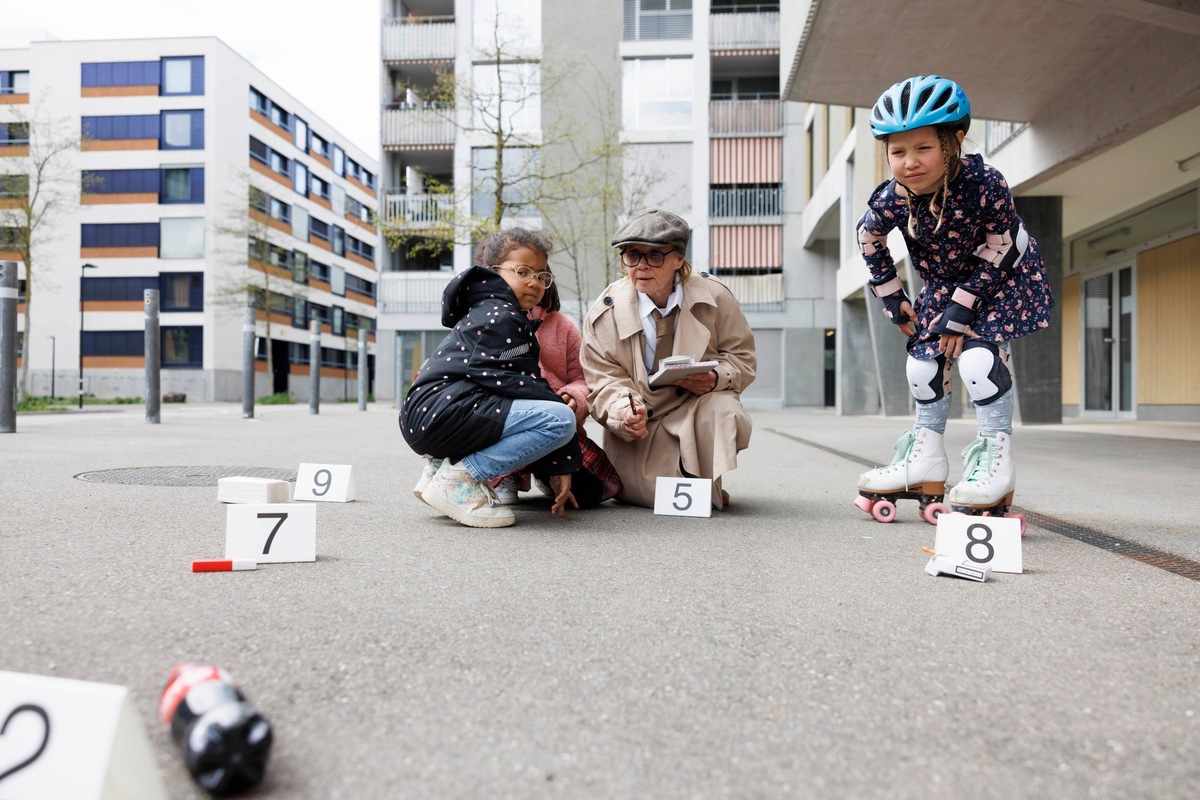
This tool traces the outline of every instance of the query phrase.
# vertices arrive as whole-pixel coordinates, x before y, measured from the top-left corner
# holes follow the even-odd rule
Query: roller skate
[[[858,482],[859,494],[854,504],[880,522],[893,522],[896,514],[895,501],[899,499],[918,499],[921,518],[931,524],[936,524],[937,517],[949,509],[942,503],[948,471],[947,459],[944,451],[942,434],[928,428],[920,428],[915,432],[906,430],[896,442],[894,458],[888,466],[869,470],[861,475]]]
[[[1015,492],[1015,467],[1012,456],[1011,435],[1002,432],[993,437],[980,435],[963,450],[964,464],[963,479],[948,492],[945,501],[952,511],[976,516],[1003,516],[1019,519],[1021,524],[1021,537],[1025,536],[1026,524],[1024,516],[1018,513],[1009,513]]]

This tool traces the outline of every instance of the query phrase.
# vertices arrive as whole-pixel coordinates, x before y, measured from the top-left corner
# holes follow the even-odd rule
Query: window
[[[296,192],[306,197],[308,193],[309,174],[307,168],[304,164],[297,160],[293,162],[293,185]]]
[[[0,227],[0,249],[9,249],[18,248],[22,241],[22,229],[15,227]]]
[[[624,0],[623,15],[623,37],[624,41],[683,39],[692,39],[692,0]]]
[[[136,331],[83,331],[82,336],[82,355],[86,357],[97,356],[145,356],[144,330]]]
[[[345,252],[344,250],[345,242],[344,230],[336,225],[332,225],[332,239],[331,241],[334,254],[344,256]]]
[[[495,130],[498,123],[505,131],[537,131],[541,125],[541,111],[540,66],[535,63],[510,63],[499,65],[499,72],[495,65],[479,64],[472,66],[472,90],[479,99],[473,103],[473,124],[477,129]]]
[[[309,182],[309,190],[312,195],[326,200],[330,200],[331,194],[330,187],[330,183],[322,179],[315,174],[311,174]]]
[[[162,169],[162,191],[159,202],[166,204],[173,203],[204,203],[204,167],[167,167]]]
[[[344,296],[346,287],[346,274],[344,268],[335,265],[330,268],[330,279],[331,293],[338,296]]]
[[[357,180],[368,188],[374,188],[375,182],[375,176],[356,162],[348,158],[346,160],[346,175]]]
[[[350,254],[355,255],[372,262],[374,261],[374,247],[351,236],[346,236],[346,248]]]
[[[692,105],[693,89],[692,60],[688,58],[663,58],[659,59],[631,59],[623,61],[623,126],[628,130],[647,129],[688,128],[692,126]]]
[[[331,277],[330,268],[328,265],[309,259],[308,264],[308,269],[310,277],[314,280],[328,283]]]
[[[333,170],[336,175],[340,176],[344,176],[344,152],[338,145],[332,145],[332,160]]]
[[[308,142],[309,130],[306,122],[302,119],[298,117],[293,117],[294,123],[294,144],[302,153],[307,153],[308,149]]]
[[[0,123],[0,147],[11,146],[24,146],[29,145],[29,127],[28,123]]]
[[[370,209],[352,197],[347,196],[345,199],[345,215],[365,223],[370,224]]]
[[[309,231],[312,236],[323,241],[331,242],[331,233],[329,224],[314,217],[310,217],[309,224]]]
[[[297,205],[292,207],[292,235],[302,241],[307,241],[309,228],[309,213],[302,207]]]
[[[285,177],[291,178],[292,173],[291,168],[292,162],[280,153],[274,150],[251,135],[249,139],[249,151],[252,158],[267,165],[271,170]]]
[[[265,116],[269,116],[270,102],[266,96],[252,87],[249,88],[250,109],[257,111]]]
[[[159,86],[161,69],[159,61],[147,61],[143,62],[124,62],[82,63],[81,68],[81,84],[82,88],[129,86]]]
[[[742,100],[779,99],[779,83],[778,76],[771,77],[714,79],[711,83],[711,100]]]
[[[270,148],[264,143],[254,137],[250,137],[249,142],[249,147],[250,155],[257,160],[265,164],[269,163],[269,158]]]
[[[290,224],[292,207],[282,201],[275,198],[257,187],[250,186],[250,206],[260,211],[273,219]]]
[[[84,138],[99,141],[122,140],[159,140],[161,128],[160,114],[150,115],[86,116],[81,119],[81,133]]]
[[[196,368],[203,366],[203,329],[199,326],[162,326],[161,331],[161,367],[166,368]]]
[[[203,311],[203,273],[162,273],[159,277],[160,307],[161,311]]]
[[[284,109],[277,105],[272,100],[270,113],[269,117],[274,124],[289,131],[292,131],[292,115]]]
[[[204,254],[204,219],[200,217],[193,218],[174,217],[160,219],[161,237],[159,258],[202,258]]]
[[[303,298],[294,296],[293,300],[292,323],[294,327],[301,328],[306,328],[308,325],[308,302]],[[296,343],[289,343],[292,345],[298,344]]]
[[[331,184],[329,201],[330,199],[331,209],[338,218],[344,218],[346,193],[343,187],[337,184]]]
[[[159,223],[83,223],[81,227],[81,247],[89,248],[159,247]]]
[[[88,277],[83,280],[82,291],[82,297],[84,301],[133,301],[140,302],[144,301],[144,291],[160,288],[158,279],[153,277],[110,277],[94,278]]]
[[[19,94],[29,94],[29,71],[0,71],[0,95]]]
[[[344,322],[345,313],[343,308],[335,306],[332,309],[332,319],[331,326],[333,335],[341,336],[345,333]],[[339,293],[334,292],[340,294],[344,294],[344,291]]]
[[[330,147],[327,141],[314,132],[310,132],[310,146],[313,153],[322,157],[328,160],[330,157]]]
[[[303,251],[292,250],[292,261],[293,281],[297,283],[306,284],[308,275],[307,263],[307,256]]]
[[[539,154],[535,148],[505,148],[503,184],[501,199],[508,211],[519,213],[528,205],[536,193],[539,167]],[[496,154],[493,148],[477,148],[472,150],[472,181],[474,185],[472,200],[472,215],[491,218],[495,210],[496,196]]]
[[[204,149],[204,113],[200,110],[192,111],[162,111],[162,140],[159,146],[163,149]]]
[[[375,283],[360,277],[352,275],[346,275],[346,289],[368,297],[375,297]],[[365,324],[369,326],[370,322],[368,319]],[[362,323],[355,327],[363,327]]]
[[[28,196],[29,184],[29,176],[24,174],[17,175],[0,175],[0,197],[7,198],[20,198]]]
[[[161,59],[162,71],[162,82],[160,94],[165,96],[180,95],[204,95],[204,59],[201,55],[196,57],[170,57]]]

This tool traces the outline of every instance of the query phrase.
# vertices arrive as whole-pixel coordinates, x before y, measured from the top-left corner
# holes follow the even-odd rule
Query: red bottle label
[[[164,725],[169,725],[179,704],[191,689],[198,685],[211,681],[231,682],[227,672],[214,665],[185,663],[175,667],[170,674],[159,703],[159,716]]]

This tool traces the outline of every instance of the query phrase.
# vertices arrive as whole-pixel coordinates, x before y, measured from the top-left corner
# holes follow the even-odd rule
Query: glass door
[[[1133,417],[1134,413],[1133,358],[1134,303],[1133,290],[1133,268],[1127,265],[1085,280],[1083,286],[1083,413],[1087,416]]]

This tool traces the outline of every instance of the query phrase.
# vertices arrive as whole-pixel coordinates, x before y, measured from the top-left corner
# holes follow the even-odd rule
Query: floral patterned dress
[[[929,195],[912,197],[916,237],[908,235],[909,203],[898,192],[895,180],[884,182],[873,193],[858,229],[885,241],[864,257],[871,272],[871,285],[883,284],[897,277],[894,262],[885,242],[888,232],[900,228],[909,252],[909,262],[925,283],[913,302],[916,317],[915,332],[906,345],[909,355],[925,361],[937,358],[938,336],[928,329],[947,306],[956,288],[962,288],[981,299],[970,328],[984,340],[1001,342],[1016,339],[1049,326],[1049,314],[1054,302],[1036,242],[1025,231],[1004,177],[976,154],[963,159],[963,168],[950,186],[941,230],[933,232],[938,220]],[[979,255],[986,250],[988,236],[1008,235],[1013,245],[1002,257],[989,261]]]

